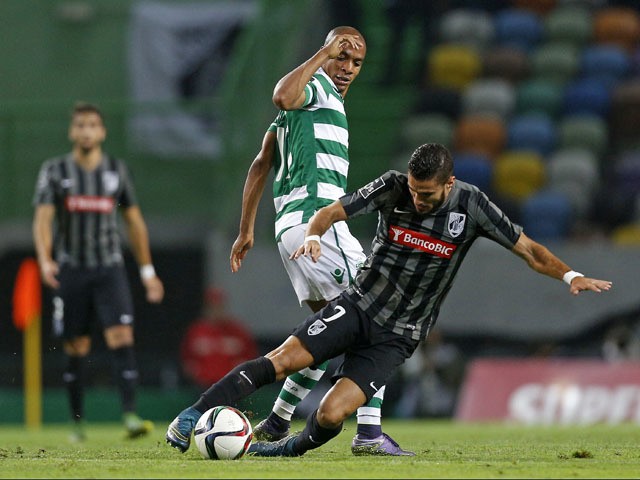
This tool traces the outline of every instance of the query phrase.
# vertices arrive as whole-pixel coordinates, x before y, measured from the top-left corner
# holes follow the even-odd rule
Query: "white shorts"
[[[357,270],[363,263],[366,257],[360,243],[350,232],[346,222],[342,221],[334,224],[321,238],[321,256],[316,264],[308,257],[301,257],[296,260],[290,260],[290,255],[303,243],[307,226],[306,224],[298,225],[287,230],[281,235],[278,246],[283,263],[288,274],[301,306],[304,301],[330,300],[337,297],[352,282]]]

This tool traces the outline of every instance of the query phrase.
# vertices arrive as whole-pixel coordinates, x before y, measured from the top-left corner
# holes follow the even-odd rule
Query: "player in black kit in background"
[[[136,414],[135,391],[138,373],[134,351],[133,325],[134,321],[133,303],[126,273],[117,221],[118,209],[125,221],[132,251],[140,269],[141,280],[146,290],[146,299],[156,304],[163,300],[164,288],[154,269],[151,258],[147,228],[137,202],[133,185],[124,163],[103,152],[102,144],[106,136],[102,113],[94,104],[77,103],[72,111],[69,138],[73,145],[71,152],[47,160],[40,169],[34,198],[35,212],[33,224],[33,237],[42,279],[45,285],[53,289],[53,332],[62,338],[64,351],[69,360],[63,378],[68,392],[73,425],[71,441],[85,440],[82,365],[91,348],[91,332],[94,319],[99,321],[112,362],[115,380],[120,392],[125,429],[128,437],[133,438],[147,434],[154,425],[149,421],[143,420]]]

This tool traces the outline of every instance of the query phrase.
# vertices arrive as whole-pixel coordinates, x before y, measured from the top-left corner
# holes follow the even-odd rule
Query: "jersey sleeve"
[[[304,89],[305,99],[303,105],[299,108],[306,108],[315,104],[318,103],[318,90],[319,86],[314,76],[307,84]]]
[[[53,162],[47,161],[41,167],[37,177],[34,196],[32,202],[34,206],[46,204],[53,204],[55,200],[55,187],[54,183],[55,181],[53,171]]]
[[[346,213],[349,218],[355,217],[378,210],[383,205],[389,201],[390,196],[394,190],[395,180],[394,171],[389,171],[362,187],[353,192],[347,194],[340,198],[340,200]]]
[[[131,175],[126,165],[122,162],[118,162],[118,167],[122,185],[117,201],[119,207],[127,207],[136,206],[138,203],[136,194]]]
[[[501,209],[488,199],[486,194],[478,190],[477,195],[476,210],[475,214],[478,225],[480,235],[495,241],[506,248],[512,249],[518,240],[523,229],[520,225],[513,223]]]

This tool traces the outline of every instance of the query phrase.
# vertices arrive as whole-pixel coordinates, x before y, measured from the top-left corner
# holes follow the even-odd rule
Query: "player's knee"
[[[293,337],[289,337],[283,344],[267,354],[266,356],[273,363],[277,380],[281,379],[288,375],[296,372],[313,364],[314,362],[313,358],[310,354],[297,338]]]
[[[133,328],[128,325],[118,325],[107,328],[104,332],[105,343],[109,349],[114,349],[129,346],[133,346],[134,341]]]
[[[89,337],[83,337],[77,337],[73,339],[64,342],[63,347],[65,353],[70,356],[79,357],[83,357],[87,355],[90,351],[91,345],[91,341]]]
[[[325,428],[336,428],[345,421],[352,412],[342,403],[333,399],[325,399],[321,403],[318,409],[317,416],[318,423]]]

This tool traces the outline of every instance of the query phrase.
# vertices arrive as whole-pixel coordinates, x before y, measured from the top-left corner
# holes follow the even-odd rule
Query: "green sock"
[[[286,380],[273,407],[272,412],[286,421],[290,422],[294,411],[298,404],[307,396],[310,391],[318,382],[328,367],[329,360],[313,368],[311,366],[289,376]]]

